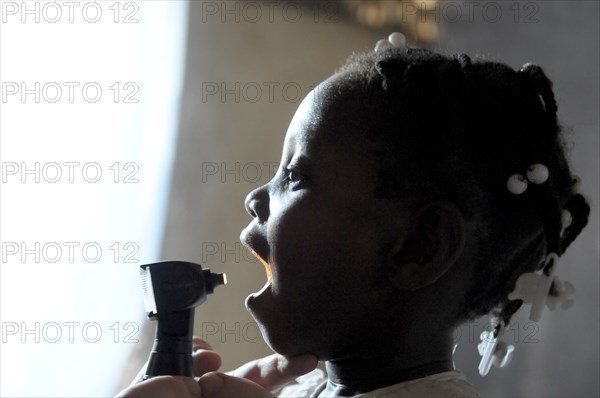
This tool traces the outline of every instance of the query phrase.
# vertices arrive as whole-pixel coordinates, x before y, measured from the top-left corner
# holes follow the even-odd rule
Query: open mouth
[[[266,260],[261,257],[258,253],[251,249],[252,254],[264,265],[267,277],[267,282],[265,286],[265,287],[271,284],[272,280],[272,275],[270,266]],[[264,289],[265,288],[261,289],[264,290]]]
[[[251,224],[240,233],[240,242],[262,263],[265,268],[267,279],[266,284],[257,292],[252,294],[247,298],[251,301],[256,298],[271,290],[271,287],[273,282],[273,278],[271,266],[267,260],[269,257],[269,249],[268,245],[254,224]]]

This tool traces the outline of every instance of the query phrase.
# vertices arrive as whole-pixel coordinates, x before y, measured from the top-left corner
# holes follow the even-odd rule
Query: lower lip
[[[261,290],[257,292],[251,294],[246,298],[245,305],[247,309],[251,309],[256,308],[257,303],[267,298],[268,297],[272,297],[272,285],[270,279]]]

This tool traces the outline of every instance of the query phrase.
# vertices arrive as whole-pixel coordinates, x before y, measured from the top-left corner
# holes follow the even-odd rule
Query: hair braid
[[[573,194],[565,204],[564,209],[570,212],[571,216],[571,223],[565,228],[560,241],[560,254],[564,253],[569,246],[587,224],[590,211],[590,207],[583,196],[580,194]]]
[[[463,71],[463,72],[471,66],[471,59],[467,54],[461,53],[457,53],[459,54],[454,54],[452,58],[457,62],[458,62],[461,67]]]
[[[547,122],[549,126],[557,126],[557,105],[552,87],[552,83],[545,74],[541,67],[531,63],[526,63],[519,71],[520,75],[524,76],[530,80],[537,91],[541,102],[542,109],[545,113],[547,117]],[[555,128],[551,137],[551,141],[557,138],[558,129]]]

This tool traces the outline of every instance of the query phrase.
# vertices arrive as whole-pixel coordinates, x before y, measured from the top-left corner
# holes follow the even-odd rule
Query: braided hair
[[[464,53],[450,57],[424,49],[389,47],[381,51],[352,55],[338,73],[342,77],[336,92],[324,107],[336,108],[331,114],[346,115],[349,101],[362,110],[359,115],[353,114],[353,120],[379,165],[377,187],[377,195],[394,200],[406,195],[453,201],[465,217],[477,226],[477,258],[470,287],[465,293],[457,323],[490,313],[507,324],[523,302],[507,298],[522,273],[540,270],[548,252],[561,255],[587,224],[590,208],[584,197],[575,191],[576,178],[572,175],[566,158],[562,132],[557,120],[557,105],[550,81],[540,67],[528,63],[517,71],[502,63],[472,59]],[[526,171],[529,166],[538,162],[548,167],[550,178],[543,184],[532,186],[522,195],[511,194],[505,185],[509,176]],[[566,229],[561,225],[564,209],[570,213],[572,221]],[[554,285],[549,294],[557,294]]]

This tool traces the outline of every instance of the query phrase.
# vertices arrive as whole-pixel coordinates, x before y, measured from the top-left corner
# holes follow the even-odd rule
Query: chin
[[[294,356],[307,353],[311,353],[319,357],[320,348],[314,342],[307,341],[306,336],[299,327],[288,320],[283,321],[272,319],[265,319],[254,312],[250,309],[248,309],[250,313],[257,323],[266,344],[276,353],[287,356]],[[288,325],[286,326],[278,326],[280,325]]]
[[[290,338],[289,335],[285,335],[274,333],[263,332],[263,336],[266,343],[273,351],[279,354],[291,357],[303,354],[310,353],[316,356],[320,361],[322,357],[319,353],[320,350],[312,344],[306,344]]]

